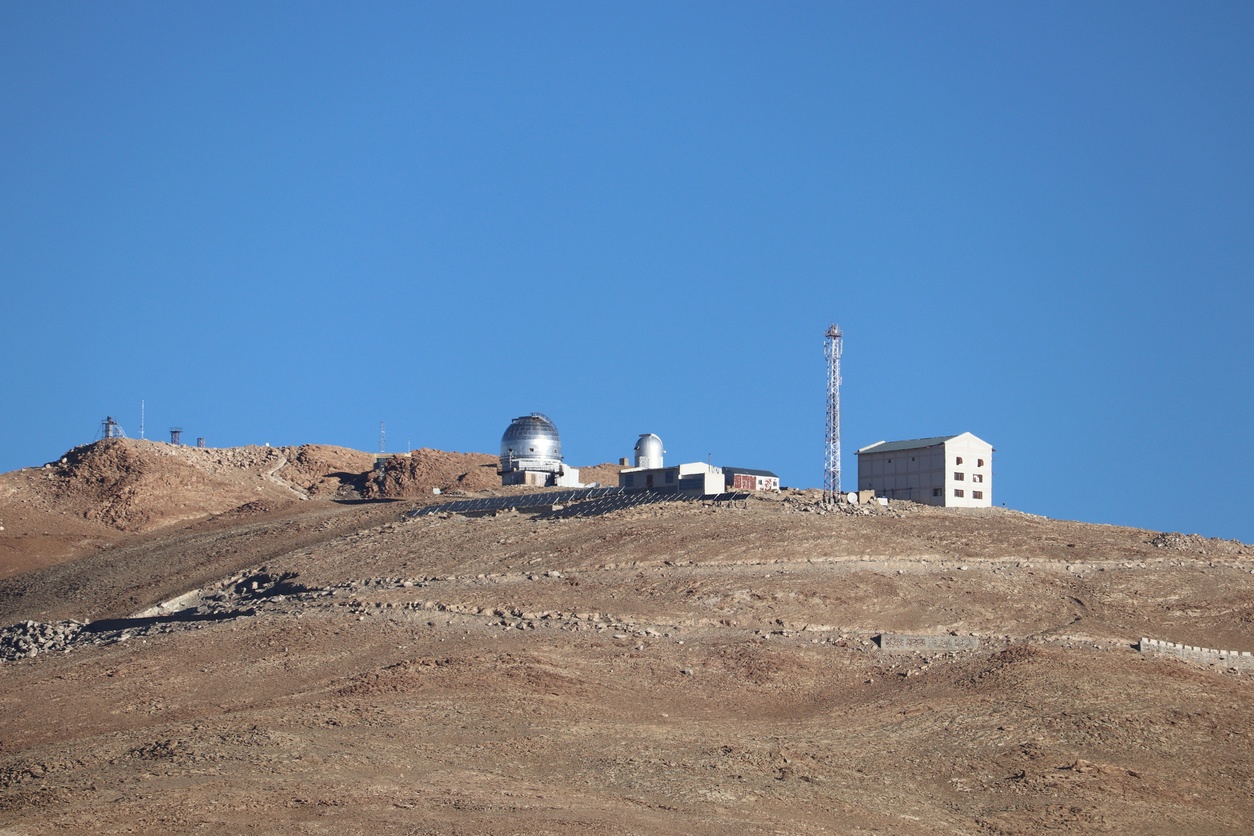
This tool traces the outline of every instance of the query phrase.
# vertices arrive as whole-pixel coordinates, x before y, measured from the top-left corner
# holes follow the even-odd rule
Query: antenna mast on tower
[[[827,378],[826,442],[824,466],[824,498],[829,501],[836,501],[841,490],[840,397],[839,389],[841,384],[840,365],[843,348],[843,334],[837,325],[833,323],[825,333],[825,352],[828,373]]]
[[[381,421],[380,423],[379,436],[379,453],[384,455],[385,451],[386,441],[385,423]]]

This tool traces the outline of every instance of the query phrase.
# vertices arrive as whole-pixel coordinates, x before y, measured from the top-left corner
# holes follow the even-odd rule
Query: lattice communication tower
[[[827,362],[827,386],[826,441],[824,467],[824,497],[829,501],[837,501],[841,490],[840,398],[839,390],[841,382],[840,363],[843,350],[843,334],[837,325],[833,324],[825,332],[825,354]]]

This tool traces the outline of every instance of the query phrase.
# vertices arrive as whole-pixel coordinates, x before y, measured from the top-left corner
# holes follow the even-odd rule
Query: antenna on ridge
[[[381,454],[385,453],[385,442],[386,438],[385,429],[385,424],[381,420],[380,424],[379,437],[379,453]]]
[[[826,443],[824,466],[824,500],[833,502],[838,499],[841,489],[840,398],[839,390],[841,382],[840,363],[843,350],[843,334],[837,325],[832,323],[825,333],[825,354],[827,365]]]

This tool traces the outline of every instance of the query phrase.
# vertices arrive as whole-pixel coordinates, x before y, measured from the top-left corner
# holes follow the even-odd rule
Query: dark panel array
[[[416,517],[439,513],[475,513],[502,510],[545,507],[557,504],[564,504],[623,492],[621,488],[611,487],[607,488],[589,488],[550,492],[540,492],[532,494],[464,500],[419,508],[408,512],[407,516]]]
[[[699,496],[674,492],[664,492],[644,490],[638,490],[581,501],[567,506],[559,510],[546,513],[547,517],[587,517],[596,516],[625,508],[666,502],[683,501],[708,501],[723,502],[744,500],[749,498],[752,494],[744,492],[732,492],[715,495]]]
[[[554,505],[566,506],[559,510],[550,512],[548,516],[563,517],[597,516],[618,509],[670,501],[690,501],[696,499],[721,502],[748,499],[750,493],[736,492],[700,497],[672,492],[641,490],[630,491],[619,488],[590,488],[551,492],[540,492],[531,494],[463,500],[415,509],[407,513],[408,518],[419,517],[439,513],[454,513],[463,514],[525,509],[547,509]]]
[[[545,514],[545,516],[562,518],[596,516],[625,508],[664,502],[685,501],[695,498],[673,492],[658,492],[645,490],[628,492],[584,500]]]

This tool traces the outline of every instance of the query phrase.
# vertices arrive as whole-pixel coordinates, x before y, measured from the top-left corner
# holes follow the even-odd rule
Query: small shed
[[[734,467],[722,467],[726,488],[730,490],[765,491],[780,491],[779,477],[772,472],[765,470]]]

